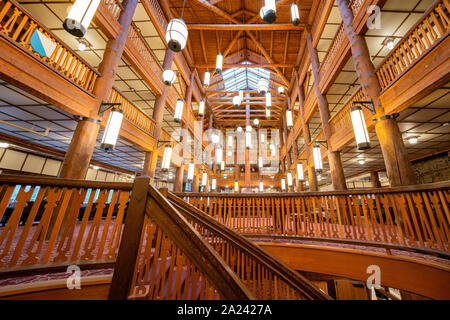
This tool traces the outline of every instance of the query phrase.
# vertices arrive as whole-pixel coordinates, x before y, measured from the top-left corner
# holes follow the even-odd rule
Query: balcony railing
[[[446,0],[439,0],[428,10],[420,20],[403,38],[379,66],[376,72],[378,79],[383,90],[387,89],[395,82],[412,66],[431,50],[438,43],[447,36],[450,28],[449,2]]]
[[[122,0],[102,0],[102,2],[107,9],[111,15],[117,22],[119,18],[122,11],[123,11],[122,4]]]
[[[124,117],[131,123],[148,134],[152,136],[154,132],[155,123],[153,119],[146,113],[140,108],[127,98],[117,89],[113,87],[109,101],[109,102],[116,103],[122,103],[121,108],[124,112]]]
[[[55,35],[16,2],[12,0],[0,1],[0,35],[4,37],[15,45],[21,48],[32,55],[37,59],[57,72],[71,82],[89,92],[92,93],[99,73]],[[30,46],[30,39],[36,29],[57,45],[52,54],[48,57],[41,56]]]
[[[235,231],[245,234],[290,237],[300,237],[304,239],[351,243],[363,245],[371,245],[424,252],[436,252],[448,258],[450,246],[449,214],[450,186],[449,181],[435,184],[382,189],[288,194],[229,194],[183,193],[177,195],[215,219]]]

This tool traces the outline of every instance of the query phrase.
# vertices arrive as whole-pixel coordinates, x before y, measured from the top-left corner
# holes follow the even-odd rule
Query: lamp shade
[[[300,163],[298,163],[297,166],[297,177],[299,181],[303,181],[304,180],[304,176],[303,165]]]
[[[225,161],[222,160],[221,163],[221,171],[224,171],[225,169]]]
[[[286,110],[286,126],[290,129],[292,129],[293,125],[293,118],[292,111],[290,110]]]
[[[363,150],[370,149],[370,141],[363,112],[361,107],[355,106],[350,109],[350,113],[352,122],[353,129],[358,150]]]
[[[239,133],[243,131],[242,127],[238,126],[240,127],[237,127],[236,131]]]
[[[164,171],[168,171],[170,167],[171,160],[172,154],[172,147],[168,146],[164,149],[162,164],[161,165],[161,170]]]
[[[206,186],[207,184],[207,174],[205,171],[202,175],[202,186]]]
[[[178,123],[179,122],[180,122],[182,117],[183,111],[184,103],[183,99],[178,99],[176,105],[174,116],[174,121]]]
[[[223,159],[223,149],[221,148],[217,148],[216,150],[215,148],[216,163],[221,163]]]
[[[218,53],[217,57],[216,58],[216,71],[220,74],[222,72],[223,64],[223,57],[221,53]]]
[[[237,95],[238,96],[234,96],[232,100],[233,102],[233,106],[236,108],[240,106],[241,102],[241,100],[239,96]]]
[[[313,148],[313,156],[315,168],[319,172],[323,170],[323,166],[321,152],[320,145],[317,143],[316,143]]]
[[[262,192],[264,191],[264,185],[262,181],[260,181],[259,186],[259,191]]]
[[[236,180],[234,186],[234,191],[237,192],[239,192],[239,184]]]
[[[212,190],[216,190],[216,180],[217,179],[213,178],[211,184],[211,188]]]
[[[204,78],[203,86],[206,88],[208,88],[210,84],[210,71],[205,71]]]
[[[292,22],[294,26],[298,26],[300,23],[299,9],[296,3],[294,1],[291,6],[291,14]]]
[[[275,1],[273,0],[265,0],[265,4],[260,10],[260,15],[263,20],[268,23],[273,23],[276,19],[276,10]]]
[[[268,119],[269,121],[270,117],[270,109],[267,108],[265,111],[266,111],[266,119]]]
[[[167,27],[166,32],[166,41],[170,49],[175,52],[179,52],[184,49],[186,44],[188,35],[188,31],[187,27],[185,23],[182,19],[175,18],[170,21]]]
[[[266,94],[266,93],[268,90],[269,84],[268,80],[264,78],[260,78],[257,83],[258,91],[261,94]]]
[[[204,115],[205,107],[205,102],[203,99],[202,102],[201,100],[199,104],[199,108],[198,112],[199,116],[203,116]]]
[[[101,143],[101,148],[107,151],[114,149],[117,141],[123,118],[123,111],[118,108],[112,108],[110,112],[108,120],[103,136]]]
[[[258,166],[259,168],[263,168],[263,157],[261,156],[259,156],[258,161]]]
[[[253,122],[254,125],[257,126],[258,126],[260,122],[259,123],[259,119],[255,118]]]
[[[194,177],[194,170],[195,168],[194,163],[189,163],[188,167],[187,180],[189,181],[193,181]]]
[[[265,95],[266,107],[268,109],[270,109],[272,105],[271,93],[269,92],[268,91]]]
[[[70,10],[68,15],[64,21],[63,26],[66,31],[75,36],[80,38],[84,36],[95,14],[100,3],[100,0],[76,0]]]
[[[284,178],[282,178],[281,181],[281,190],[284,191],[286,190],[286,182]]]
[[[287,183],[289,187],[292,187],[293,185],[293,181],[292,174],[293,173],[289,172],[287,174]]]
[[[246,147],[247,149],[251,149],[252,147],[252,138],[251,140],[252,135],[251,131],[246,131],[245,134],[245,141]]]
[[[170,69],[168,69],[163,72],[163,81],[165,85],[169,86],[173,84],[176,78],[176,75],[174,71]]]

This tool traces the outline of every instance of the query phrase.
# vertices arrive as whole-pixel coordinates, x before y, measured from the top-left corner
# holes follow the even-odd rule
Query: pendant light
[[[350,112],[353,128],[358,150],[363,150],[370,149],[370,141],[363,112],[361,106],[355,106],[350,108]]]
[[[287,174],[287,183],[289,187],[292,187],[293,185],[293,181],[292,174],[293,173],[289,172]]]
[[[298,163],[297,166],[297,177],[299,181],[303,181],[304,180],[304,176],[303,165],[300,163]]]
[[[175,122],[179,123],[181,120],[183,112],[184,103],[183,99],[178,99],[176,105],[176,107],[174,115],[174,122]]]
[[[204,188],[207,184],[207,173],[205,172],[203,172],[202,177],[202,185]]]
[[[268,91],[265,95],[266,104],[266,108],[270,109],[272,106],[271,93],[269,92]]]
[[[316,142],[313,148],[313,155],[314,163],[316,171],[320,172],[323,170],[323,166],[321,152],[320,146],[318,142]]]
[[[284,178],[282,178],[281,181],[281,190],[284,191],[286,190],[286,183]]]
[[[222,160],[221,163],[221,171],[224,171],[225,169],[225,161]]]
[[[297,5],[294,0],[291,6],[291,14],[292,22],[294,26],[298,26],[300,23],[299,9]]]
[[[216,158],[216,163],[221,163],[223,159],[223,149],[221,148],[217,148],[216,150],[215,148]]]
[[[189,181],[193,181],[194,177],[194,171],[195,167],[194,163],[190,162],[192,163],[189,163],[188,168],[187,180]]]
[[[284,93],[285,89],[283,86],[279,86],[278,88],[278,92],[280,95]]]
[[[164,150],[162,163],[161,166],[161,170],[166,172],[167,171],[169,170],[171,161],[172,153],[172,148],[171,146],[167,146]]]
[[[260,10],[260,15],[263,20],[268,23],[273,23],[276,19],[276,11],[275,0],[265,0],[265,4]]]
[[[239,90],[239,96],[241,103],[243,101],[244,95],[243,90]]]
[[[266,111],[266,119],[269,120],[270,118],[270,109],[267,108]]]
[[[288,109],[287,111],[286,109],[286,124],[288,129],[292,129],[293,127],[293,120],[292,111]]]
[[[259,156],[258,162],[258,166],[259,168],[263,168],[263,157],[261,156]]]
[[[258,126],[260,122],[259,123],[259,119],[255,118],[253,122],[254,125],[257,126]]]
[[[236,109],[237,108],[240,106],[241,102],[241,100],[239,96],[237,95],[235,96],[234,96],[232,100],[233,101],[233,105]]]
[[[117,141],[121,126],[123,118],[123,111],[120,109],[115,107],[111,109],[106,127],[105,128],[103,137],[101,143],[101,148],[107,151],[114,150]]]
[[[228,148],[232,148],[233,146],[233,136],[231,135],[229,135],[227,139],[227,142]]]
[[[258,91],[259,93],[265,95],[268,90],[269,85],[268,80],[264,78],[260,78],[257,83]]]
[[[201,118],[204,114],[205,108],[205,102],[203,99],[201,102],[200,100],[198,113]]]
[[[239,185],[238,181],[235,181],[234,187],[234,191],[237,192],[239,192]]]
[[[237,127],[236,131],[239,133],[241,133],[243,131],[242,127],[238,126],[240,127]]]
[[[260,181],[259,186],[259,191],[262,192],[264,191],[264,186],[262,181]]]
[[[222,53],[218,53],[217,57],[216,58],[216,71],[219,75],[222,71],[223,65],[223,58]]]
[[[185,0],[184,0],[183,5],[182,12],[180,18],[176,18],[171,20],[168,25],[166,31],[166,41],[170,49],[175,52],[179,52],[184,49],[187,42],[188,32],[187,26],[182,18],[183,16],[185,5]]]
[[[251,137],[252,135],[252,128],[251,126],[247,126],[246,128],[245,137],[246,148],[249,149],[253,148],[252,147],[252,141]]]
[[[216,190],[216,178],[214,178],[212,179],[211,188],[212,190]]]
[[[163,81],[165,85],[170,86],[173,84],[176,78],[176,75],[174,71],[170,69],[168,69],[163,72]]]
[[[100,0],[76,0],[70,10],[68,15],[64,21],[63,26],[66,31],[75,36],[80,38],[84,36],[95,14],[100,3]]]
[[[206,88],[208,88],[210,84],[210,71],[206,70],[208,71],[205,71],[204,78],[203,86]]]

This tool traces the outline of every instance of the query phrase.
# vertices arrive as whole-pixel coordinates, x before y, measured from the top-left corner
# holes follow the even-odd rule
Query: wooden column
[[[141,175],[144,176],[150,176],[152,160],[153,152],[147,151],[146,150],[145,155],[144,163]]]
[[[283,166],[284,177],[286,180],[286,189],[289,193],[289,191],[294,191],[294,185],[290,186],[288,185],[287,174],[290,171],[291,159],[289,151],[291,151],[287,149],[287,143],[288,131],[286,119],[286,114],[282,115],[283,129],[283,143],[285,147],[286,145],[285,152],[285,156]]]
[[[165,108],[167,96],[169,90],[169,86],[164,86],[162,93],[156,98],[153,111],[153,117],[155,124],[153,136],[157,143],[160,139],[162,130],[164,110]],[[148,172],[148,176],[152,178],[154,177],[158,158],[159,152],[156,146],[152,152],[152,158]],[[174,52],[169,49],[166,49],[163,65],[163,70],[171,69],[174,57]]]
[[[312,150],[310,145],[311,141],[309,128],[309,124],[305,121],[304,114],[305,114],[304,110],[304,106],[305,98],[303,88],[299,83],[298,73],[296,75],[296,79],[298,90],[299,107],[302,124],[302,130],[304,139],[305,151],[307,159],[311,159]],[[318,184],[316,172],[313,161],[308,161],[307,167],[308,175],[309,187],[309,191],[318,191]]]
[[[381,188],[381,183],[379,179],[378,172],[376,171],[372,171],[371,174],[372,187],[375,188]]]
[[[119,18],[121,28],[116,38],[108,41],[99,70],[102,75],[96,82],[93,92],[95,96],[95,104],[91,109],[89,117],[81,119],[78,123],[63,162],[59,177],[65,179],[85,179],[94,150],[100,126],[98,113],[102,102],[109,99],[115,76],[115,71],[120,63],[131,23],[137,4],[138,0],[125,0],[122,4],[124,8]]]
[[[296,173],[295,176],[294,183],[297,192],[302,191],[303,191],[303,182],[298,179],[297,167],[299,154],[298,153],[298,145],[296,140],[293,144],[293,149],[294,155],[293,159],[294,169]]]
[[[362,89],[367,96],[372,99],[376,110],[377,118],[381,118],[385,120],[377,121],[375,128],[383,155],[387,174],[391,187],[396,186],[416,184],[416,178],[407,154],[400,130],[396,121],[390,118],[384,119],[385,113],[380,99],[381,91],[381,87],[375,74],[375,68],[371,60],[367,44],[363,36],[358,34],[352,24],[354,19],[354,15],[349,5],[349,0],[337,0],[338,5],[345,29],[345,32],[350,44],[356,71],[360,80]]]
[[[179,166],[181,167],[177,167],[176,172],[174,184],[174,192],[182,192],[183,190],[183,184],[184,170],[184,166],[182,165]]]
[[[334,190],[346,190],[347,188],[343,169],[339,150],[334,150],[330,140],[332,133],[330,123],[329,125],[330,114],[326,97],[321,93],[320,86],[320,78],[319,73],[320,65],[316,49],[314,47],[312,41],[312,36],[308,29],[307,40],[307,47],[309,52],[314,78],[314,89],[316,94],[318,106],[321,118],[324,135],[328,145],[328,157],[332,182]]]
[[[195,193],[199,192],[199,178],[198,174],[194,174],[192,185],[192,192],[197,192]]]

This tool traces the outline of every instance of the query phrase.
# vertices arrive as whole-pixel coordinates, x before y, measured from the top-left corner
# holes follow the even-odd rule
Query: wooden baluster
[[[433,205],[434,211],[432,210],[427,197],[424,196],[425,202],[429,213],[435,212],[436,217],[440,226],[439,239],[442,237],[444,242],[448,243],[449,239],[448,221],[450,221],[449,217],[448,206],[448,199],[447,202],[443,196],[442,190],[437,192],[428,192],[428,195],[431,200]],[[442,209],[446,214],[447,219],[445,220]]]
[[[117,199],[118,195],[118,191],[117,190],[113,190],[112,192],[112,196],[109,204],[106,218],[103,225],[102,233],[98,247],[97,255],[97,259],[101,259],[103,257],[104,249],[108,235],[109,235],[109,227],[112,219],[113,211],[115,210],[115,206]]]
[[[394,197],[395,200],[394,205],[398,205],[402,214],[404,233],[408,240],[408,245],[416,245],[415,236],[414,230],[411,223],[410,217],[407,210],[406,211],[405,200],[402,194],[395,194]]]
[[[320,235],[322,237],[326,237],[325,228],[327,227],[325,226],[326,220],[326,215],[325,218],[325,222],[324,219],[324,209],[322,209],[325,205],[323,196],[321,196],[317,198],[318,204],[318,220]]]
[[[362,199],[363,203],[362,208],[364,220],[365,230],[365,234],[366,232],[369,241],[372,241],[372,234],[369,221],[370,220],[368,212],[367,207],[370,207],[372,201],[371,200],[368,196],[369,195],[362,195]]]
[[[7,1],[0,12],[0,23],[3,20],[7,13],[10,8],[11,8],[12,4],[12,3],[8,1],[8,3]]]
[[[28,16],[24,15],[21,20],[20,24],[16,27],[15,31],[12,37],[12,40],[16,41],[19,35],[22,31],[25,25],[28,21]]]
[[[323,198],[323,203],[325,214],[325,219],[326,231],[327,231],[325,235],[323,236],[330,238],[332,237],[330,228],[331,218],[328,207],[330,203],[329,202],[329,198],[330,197],[326,196],[321,198]]]
[[[423,230],[425,242],[428,244],[428,247],[434,248],[438,247],[444,250],[444,247],[441,241],[437,227],[434,217],[433,211],[427,211],[431,213],[428,216],[424,209],[424,202],[422,198],[422,193],[412,193],[411,195],[413,202],[409,205],[415,205],[419,214],[421,225],[421,229]]]
[[[124,220],[124,215],[125,209],[130,198],[130,192],[121,190],[119,196],[117,213],[111,233],[111,234],[108,240],[108,244],[107,248],[108,250],[106,256],[107,259],[115,259],[117,255],[117,250],[119,246],[121,233]]]
[[[9,204],[12,194],[13,193],[16,186],[14,185],[3,185],[1,189],[1,193],[0,212],[0,221],[2,221],[4,215],[7,207]]]
[[[280,221],[280,205],[281,199],[277,198],[275,199],[273,199],[275,205],[273,213],[274,225],[273,227],[276,234],[280,235],[281,234]]]
[[[361,207],[365,207],[364,198],[361,196],[357,196],[354,198],[358,199],[358,203],[354,203],[355,212],[356,214],[356,219],[354,222],[355,227],[355,231],[354,236],[355,234],[355,239],[363,240],[367,240],[366,236],[366,232],[365,232],[363,223],[361,217]],[[359,202],[361,202],[361,205],[359,205]],[[359,232],[359,236],[358,238],[358,234]]]

